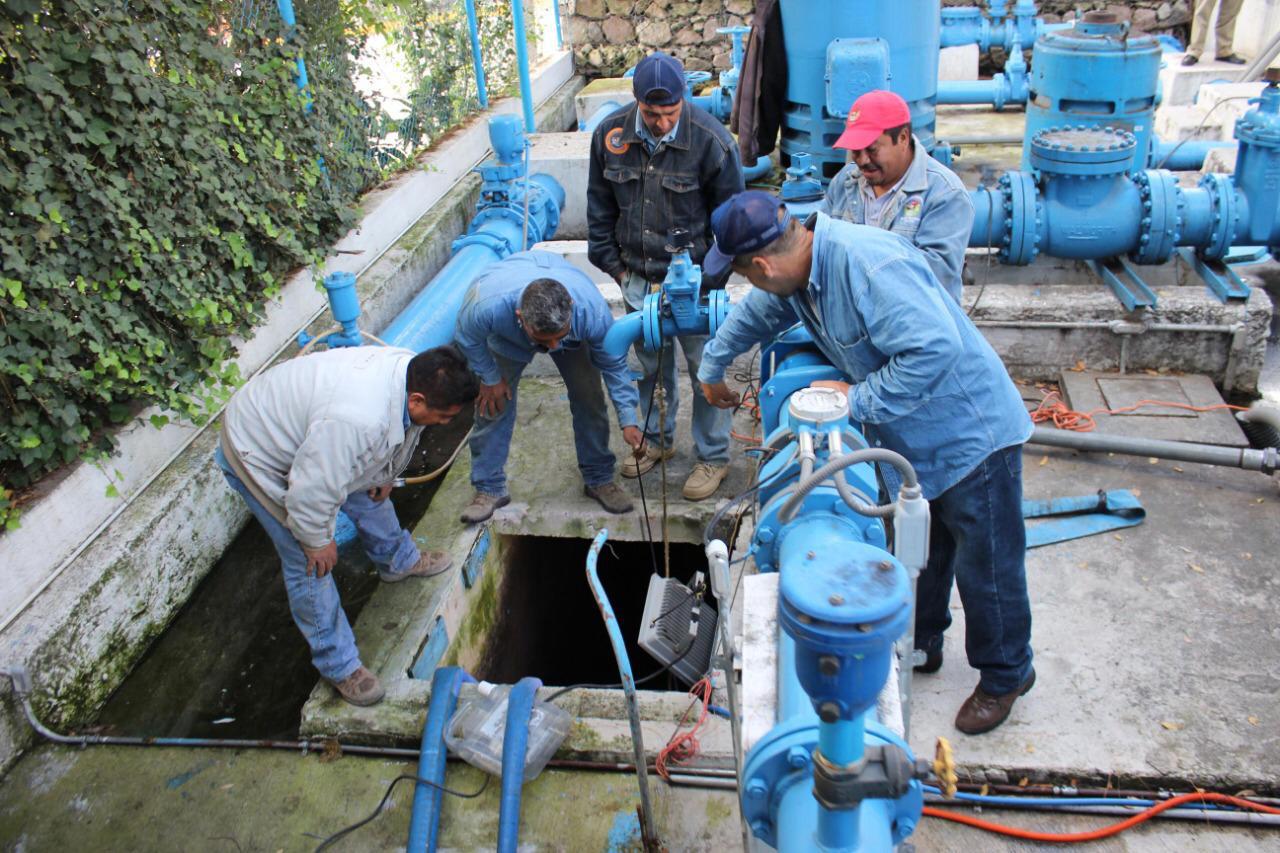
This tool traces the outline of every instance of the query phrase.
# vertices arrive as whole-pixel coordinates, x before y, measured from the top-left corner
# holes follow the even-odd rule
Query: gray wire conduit
[[[881,462],[893,465],[903,477],[904,487],[911,488],[918,488],[918,479],[910,462],[900,454],[884,448],[869,448],[849,453],[831,460],[798,483],[794,492],[781,509],[778,517],[780,522],[785,523],[791,521],[803,500],[811,491],[838,471],[863,462]]]
[[[1108,452],[1238,468],[1272,474],[1280,467],[1280,452],[1275,448],[1262,449],[1236,448],[1153,439],[1070,431],[1037,426],[1027,443],[1098,452]]]
[[[848,484],[844,469],[835,472],[834,479],[837,490],[841,497],[852,510],[864,516],[884,518],[892,516],[897,508],[894,504],[877,504],[864,493]],[[828,435],[828,440],[831,456],[838,458],[844,454],[841,428],[833,428]]]

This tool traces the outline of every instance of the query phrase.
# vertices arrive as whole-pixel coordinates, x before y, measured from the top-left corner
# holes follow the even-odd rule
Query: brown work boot
[[[614,514],[624,514],[633,510],[633,502],[627,493],[614,481],[597,486],[584,486],[584,494],[596,500],[607,511]]]
[[[674,448],[660,448],[650,443],[646,443],[640,455],[632,453],[627,454],[621,465],[621,475],[626,478],[634,479],[648,472],[662,459],[671,459],[675,454]]]
[[[1016,700],[1030,691],[1035,684],[1036,676],[1034,668],[1026,681],[1015,691],[997,696],[988,694],[978,686],[962,705],[955,720],[955,727],[962,732],[971,735],[981,734],[995,729],[1007,719]]]
[[[490,518],[496,510],[510,503],[510,497],[506,495],[499,496],[476,492],[471,501],[464,509],[460,516],[462,521],[469,524],[483,522]]]
[[[700,461],[695,464],[683,487],[683,495],[687,500],[698,501],[710,497],[717,489],[727,474],[728,470],[728,465],[718,465]]]
[[[379,570],[379,577],[383,582],[395,583],[410,577],[429,577],[440,574],[452,566],[452,559],[445,551],[429,551],[422,554],[414,565],[404,572],[400,573]]]
[[[375,705],[385,696],[385,690],[376,676],[362,665],[346,678],[340,681],[329,681],[345,702],[361,707]]]

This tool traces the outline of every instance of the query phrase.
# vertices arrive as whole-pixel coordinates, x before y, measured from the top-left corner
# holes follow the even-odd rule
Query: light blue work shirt
[[[856,385],[849,392],[852,417],[863,424],[872,443],[898,452],[914,465],[926,498],[933,499],[960,481],[996,450],[1026,442],[1033,426],[1019,393],[998,357],[955,300],[948,297],[922,257],[905,239],[880,229],[843,222],[819,213],[809,222],[814,231],[812,266],[808,286],[787,299],[756,289],[735,306],[713,340],[705,348],[698,379],[705,383],[722,382],[726,369],[735,357],[802,321],[822,353]],[[887,465],[883,471],[893,494],[899,481]]]
[[[880,199],[883,208],[877,219],[870,218],[866,197],[871,191],[855,163],[847,164],[830,182],[820,209],[824,214],[856,224],[873,225],[900,234],[923,252],[936,277],[958,303],[961,298],[963,264],[974,220],[974,206],[969,194],[957,176],[927,153],[918,139],[913,136],[914,154],[912,162],[900,182]]]
[[[560,282],[569,293],[573,304],[568,335],[560,343],[561,350],[588,347],[591,362],[601,373],[622,427],[638,425],[639,394],[631,378],[625,356],[611,356],[604,350],[604,337],[614,321],[609,306],[591,279],[559,255],[539,250],[514,254],[487,267],[468,289],[456,323],[455,340],[473,370],[487,386],[498,384],[503,378],[492,353],[521,364],[528,364],[539,350],[520,325],[516,315],[524,289],[536,279],[549,278]]]

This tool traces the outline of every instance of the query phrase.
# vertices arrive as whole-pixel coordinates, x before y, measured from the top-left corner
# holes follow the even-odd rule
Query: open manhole
[[[501,536],[489,555],[490,593],[477,596],[468,616],[472,629],[464,628],[459,639],[466,648],[455,649],[450,657],[462,661],[477,678],[496,683],[514,683],[524,676],[539,677],[546,686],[619,683],[619,670],[602,616],[588,583],[584,567],[591,542],[583,539],[542,537]],[[598,559],[598,573],[616,616],[636,679],[661,671],[663,665],[639,647],[637,642],[652,574],[663,571],[662,543],[619,541],[606,543]],[[673,543],[670,547],[670,576],[686,584],[706,568],[705,556],[698,545]],[[668,673],[644,685],[649,690],[685,690],[684,686]],[[483,636],[477,636],[477,625],[484,625]]]

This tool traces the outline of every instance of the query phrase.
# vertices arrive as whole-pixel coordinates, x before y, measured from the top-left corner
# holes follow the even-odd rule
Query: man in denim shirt
[[[1032,421],[998,357],[954,300],[947,296],[921,255],[898,235],[816,214],[804,225],[789,219],[777,198],[762,192],[744,192],[716,210],[712,220],[716,242],[704,265],[713,271],[730,264],[756,288],[731,313],[707,347],[698,376],[708,400],[718,406],[735,406],[738,397],[722,381],[733,358],[801,321],[822,353],[855,384],[836,383],[848,394],[852,416],[864,425],[869,441],[904,455],[913,465],[932,511],[930,557],[918,585],[915,643],[927,656],[919,670],[933,672],[942,664],[942,634],[950,624],[949,603],[953,577],[957,583],[966,614],[966,650],[970,665],[980,671],[980,683],[958,712],[956,727],[969,735],[989,731],[1005,721],[1016,699],[1033,686],[1030,610],[1025,575],[1025,532],[1021,509],[1021,446],[1031,435]],[[885,470],[892,494],[898,482]]]
[[[692,240],[691,260],[699,264],[711,243],[709,213],[719,204],[745,187],[735,141],[713,116],[684,99],[684,71],[677,59],[659,52],[640,61],[632,82],[637,101],[606,118],[592,136],[588,190],[588,254],[591,262],[619,282],[629,312],[642,309],[644,296],[661,285],[669,265],[668,234],[672,228],[687,229]],[[660,355],[635,347],[644,375],[639,387],[645,410],[645,449],[624,461],[622,476],[639,477],[660,461],[672,457],[678,400],[674,346],[670,343],[660,352],[666,401],[666,423],[659,425],[659,409],[653,395]],[[715,492],[727,471],[731,414],[711,407],[695,392],[692,429],[697,462],[682,491],[689,500],[703,500]],[[679,336],[691,377],[697,373],[706,336]],[[714,286],[723,286],[724,278],[703,277]]]
[[[515,422],[517,389],[522,372],[537,352],[548,352],[565,382],[572,416],[578,465],[584,481],[584,492],[613,514],[632,511],[632,501],[614,480],[615,456],[609,451],[609,425],[599,377],[603,376],[616,410],[624,441],[637,451],[643,442],[637,419],[638,394],[623,357],[609,356],[602,345],[614,318],[594,282],[561,257],[544,251],[524,251],[490,265],[469,287],[456,324],[455,339],[481,383],[475,427],[471,440],[473,499],[460,516],[464,522],[475,523],[488,519],[496,509],[509,503],[505,467]]]
[[[849,113],[846,128],[834,146],[852,151],[852,161],[830,181],[821,210],[833,217],[854,223],[874,226],[900,234],[924,253],[928,264],[948,293],[959,303],[961,297],[963,265],[974,218],[973,202],[958,176],[927,153],[911,132],[910,111],[901,97],[888,91],[874,90],[857,98]]]

